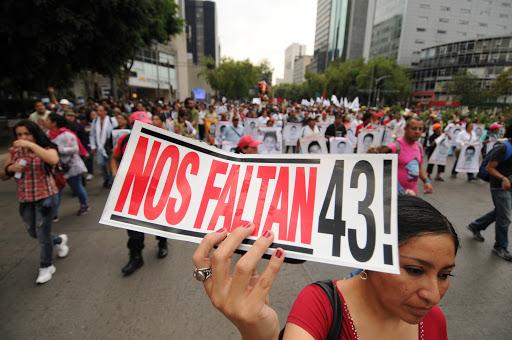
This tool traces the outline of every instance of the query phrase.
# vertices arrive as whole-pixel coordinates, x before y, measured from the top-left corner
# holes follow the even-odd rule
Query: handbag
[[[58,165],[53,168],[52,173],[53,176],[57,187],[60,192],[66,185],[66,179],[64,175],[65,171],[62,169],[62,165],[60,162]],[[69,167],[68,165],[68,169],[69,171]]]

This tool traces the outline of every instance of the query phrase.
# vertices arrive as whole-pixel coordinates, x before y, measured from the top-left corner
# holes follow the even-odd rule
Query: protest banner
[[[329,139],[330,149],[331,150],[329,150],[331,154],[342,154],[353,153],[353,147],[349,139],[345,137],[332,137]]]
[[[260,127],[259,130],[258,140],[262,141],[258,148],[258,153],[263,154],[282,154],[282,136],[281,129],[277,127]]]
[[[256,118],[245,118],[244,121],[244,134],[246,135],[250,135],[254,138],[258,138],[258,119]]]
[[[321,134],[315,134],[317,135],[312,135],[304,138],[300,138],[299,143],[300,143],[301,153],[306,154],[327,154],[328,152],[326,141],[326,138]]]
[[[216,119],[206,118],[204,119],[205,129],[205,140],[211,145],[215,145],[217,141],[216,138],[217,124],[218,120]]]
[[[470,143],[461,145],[461,151],[457,163],[456,168],[456,172],[465,173],[479,173],[480,158],[480,154],[482,145],[479,143]]]
[[[386,126],[381,128],[382,130],[382,140],[381,145],[387,145],[394,142],[395,138],[393,134],[393,129],[389,127]]]
[[[300,132],[302,128],[302,123],[286,123],[283,130],[283,137],[285,145],[286,146],[296,146],[299,138],[300,136]]]
[[[448,154],[451,147],[451,142],[445,134],[442,134],[435,140],[436,146],[433,152],[428,161],[429,164],[440,165],[446,165],[447,161]]]
[[[221,146],[222,142],[222,135],[224,134],[224,130],[231,125],[231,122],[227,121],[218,121],[216,125],[216,134],[215,132],[216,140],[216,145]]]
[[[376,147],[381,145],[383,129],[362,129],[359,133],[357,141],[357,153],[366,153],[370,147]]]
[[[397,156],[392,154],[350,155],[279,155],[278,159],[270,155],[249,155],[229,153],[201,142],[183,137],[140,122],[136,122],[102,215],[100,223],[162,236],[173,239],[199,243],[207,233],[223,228],[230,231],[251,221],[256,225],[253,234],[238,247],[246,251],[263,232],[270,229],[276,237],[267,254],[271,254],[278,247],[283,248],[288,258],[312,261],[399,274],[397,219],[397,172]]]
[[[237,148],[237,144],[230,141],[222,141],[221,146],[222,150],[230,152],[235,152],[236,148]]]

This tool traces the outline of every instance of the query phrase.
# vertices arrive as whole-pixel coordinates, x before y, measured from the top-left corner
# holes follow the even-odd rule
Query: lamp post
[[[385,75],[375,79],[374,87],[375,85],[376,89],[377,92],[376,95],[376,100],[375,104],[378,105],[380,101],[380,87],[378,87],[379,83],[383,80],[392,77],[389,75]]]

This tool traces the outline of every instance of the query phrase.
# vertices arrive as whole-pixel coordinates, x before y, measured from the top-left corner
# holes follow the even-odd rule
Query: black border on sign
[[[226,155],[192,144],[186,142],[176,138],[162,134],[158,132],[145,128],[141,128],[141,133],[155,137],[182,146],[207,154],[220,158],[227,160],[239,162],[252,163],[271,163],[294,164],[320,164],[320,159],[307,159],[271,158],[241,158],[233,156]]]
[[[207,233],[188,230],[180,229],[173,227],[145,221],[141,221],[127,217],[114,214],[113,213],[110,217],[111,220],[130,224],[171,233],[183,235],[200,238],[204,238]],[[308,248],[289,245],[276,243],[272,243],[269,248],[281,248],[285,250],[306,254],[313,254],[313,249]],[[246,239],[241,242],[245,244],[251,245],[256,241],[251,239]]]

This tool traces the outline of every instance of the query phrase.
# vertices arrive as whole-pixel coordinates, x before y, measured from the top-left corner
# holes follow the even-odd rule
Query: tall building
[[[377,0],[374,19],[369,56],[372,57],[380,55],[397,60],[398,63],[409,66],[418,65],[421,50],[431,46],[460,41],[510,34],[512,30],[512,0],[381,0]]]
[[[217,22],[215,2],[211,1],[195,0],[185,0],[185,14],[187,38],[187,51],[192,54],[192,59],[194,64],[198,64],[203,56],[208,56],[212,57],[217,65],[219,61],[219,55],[220,51],[217,33]]]
[[[292,83],[294,76],[294,69],[295,59],[300,56],[304,55],[306,51],[306,45],[302,45],[297,43],[294,43],[286,48],[285,53],[284,81],[286,83]]]
[[[364,57],[369,46],[364,37],[369,37],[371,32],[374,6],[376,0],[318,0],[317,9],[314,54],[313,59],[307,71],[316,72],[323,72],[327,67],[329,63],[335,60],[340,59],[344,60],[362,58]]]
[[[311,63],[313,56],[307,55],[303,55],[296,57],[294,61],[293,76],[293,83],[301,83],[305,81],[305,75],[307,66]]]

